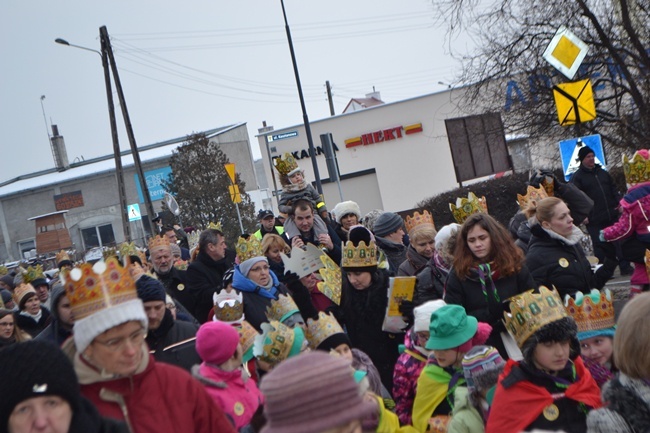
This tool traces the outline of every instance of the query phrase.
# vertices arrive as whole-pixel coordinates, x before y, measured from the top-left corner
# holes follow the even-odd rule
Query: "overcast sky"
[[[279,0],[153,2],[116,0],[105,2],[81,0],[51,1],[4,1],[0,2],[0,53],[2,57],[0,81],[0,131],[2,155],[1,181],[54,166],[47,133],[51,123],[57,124],[65,139],[69,162],[113,153],[101,60],[98,54],[56,44],[53,39],[62,38],[71,43],[99,50],[99,26],[106,25],[110,34],[137,143],[142,146],[237,122],[247,122],[254,157],[260,157],[255,135],[263,120],[277,128],[303,123]],[[335,113],[340,113],[352,97],[362,97],[376,88],[387,103],[445,89],[439,82],[451,82],[459,65],[448,53],[442,26],[436,25],[429,0],[344,0],[312,1],[285,0],[309,117],[313,121],[330,115],[324,83],[328,79],[333,87]],[[121,149],[129,146],[115,94]],[[455,50],[468,50],[460,41],[454,41]]]

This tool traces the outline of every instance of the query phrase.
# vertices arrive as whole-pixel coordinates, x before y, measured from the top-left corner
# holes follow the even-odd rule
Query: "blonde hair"
[[[419,227],[421,228],[416,227],[416,228],[410,231],[412,232],[408,234],[411,242],[418,242],[422,240],[430,241],[434,241],[437,233],[436,229],[433,227]]]
[[[531,200],[524,212],[525,216],[530,220],[534,217],[533,222],[541,223],[544,222],[550,222],[554,215],[556,206],[564,201],[556,197],[548,197],[541,200]]]
[[[278,247],[286,254],[290,253],[291,249],[281,236],[272,233],[268,233],[264,235],[261,243],[263,254],[266,255],[269,249],[273,247]]]
[[[650,328],[650,293],[644,293],[636,296],[628,302],[621,312],[614,339],[613,354],[616,367],[622,372],[631,378],[642,379],[650,379],[650,359],[647,355],[650,351],[650,335],[642,331]]]

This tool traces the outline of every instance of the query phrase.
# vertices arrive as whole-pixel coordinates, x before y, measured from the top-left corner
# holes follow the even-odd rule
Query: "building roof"
[[[0,184],[0,197],[3,197],[32,190],[36,190],[46,186],[58,184],[69,181],[114,171],[116,166],[113,154],[72,163],[68,169],[59,172],[54,168],[20,176]],[[169,157],[174,149],[187,140],[186,136],[138,147],[140,159],[142,163],[153,161],[164,158]],[[228,132],[246,124],[242,122],[205,131],[203,133],[209,138]],[[130,149],[121,152],[122,167],[135,166]]]
[[[374,97],[368,98],[352,98],[346,106],[342,113],[347,113],[349,108],[354,108],[355,104],[359,106],[364,109],[375,106],[384,104],[384,102]]]
[[[67,210],[63,210],[61,211],[57,211],[41,215],[28,218],[28,220],[35,220],[41,218],[54,215],[66,213],[69,211]]]

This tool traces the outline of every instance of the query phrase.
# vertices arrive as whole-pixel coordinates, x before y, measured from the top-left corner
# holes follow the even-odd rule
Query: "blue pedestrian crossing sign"
[[[135,203],[137,204],[132,204],[127,206],[127,214],[130,222],[141,220],[141,215],[139,207],[139,204]]]
[[[595,163],[600,165],[604,169],[606,170],[606,166],[604,152],[601,137],[599,134],[565,140],[559,142],[559,149],[563,167],[564,177],[566,181],[569,181],[571,177],[580,166],[580,161],[578,157],[579,150],[584,146],[588,146],[594,151],[595,159]]]

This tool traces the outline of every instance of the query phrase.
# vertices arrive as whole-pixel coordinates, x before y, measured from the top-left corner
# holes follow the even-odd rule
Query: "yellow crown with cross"
[[[644,149],[634,153],[631,159],[627,155],[623,155],[622,159],[623,161],[623,168],[627,184],[632,185],[650,181],[650,159],[647,158],[648,151]]]
[[[459,224],[463,224],[466,219],[471,215],[479,212],[488,213],[487,204],[485,197],[477,197],[473,192],[469,192],[467,198],[457,198],[455,205],[451,203],[449,205],[451,211],[454,218]]]
[[[76,320],[80,320],[101,310],[127,302],[138,298],[134,281],[127,269],[121,266],[116,257],[111,257],[104,261],[100,261],[93,265],[85,263],[68,271],[63,273],[64,287],[71,306],[72,311]]]
[[[264,256],[264,255],[260,240],[254,236],[249,236],[247,239],[242,237],[239,238],[237,242],[235,247],[238,258],[240,263],[252,258],[256,257],[260,257]]]
[[[553,322],[569,316],[558,293],[556,290],[550,290],[544,286],[540,286],[539,293],[535,293],[531,290],[510,298],[510,312],[504,314],[506,328],[512,335],[520,348],[533,334],[546,325]]]
[[[288,152],[280,157],[274,159],[274,165],[276,169],[281,175],[285,176],[299,168],[298,164],[296,160],[291,153]]]
[[[521,210],[525,210],[533,200],[537,202],[543,199],[549,197],[546,190],[543,185],[537,188],[530,185],[527,188],[526,194],[524,195],[517,194],[517,201],[519,206]]]
[[[431,228],[435,229],[434,221],[432,214],[425,209],[421,215],[417,210],[413,215],[406,216],[405,222],[405,226],[407,233],[411,233],[412,230],[418,228]]]

